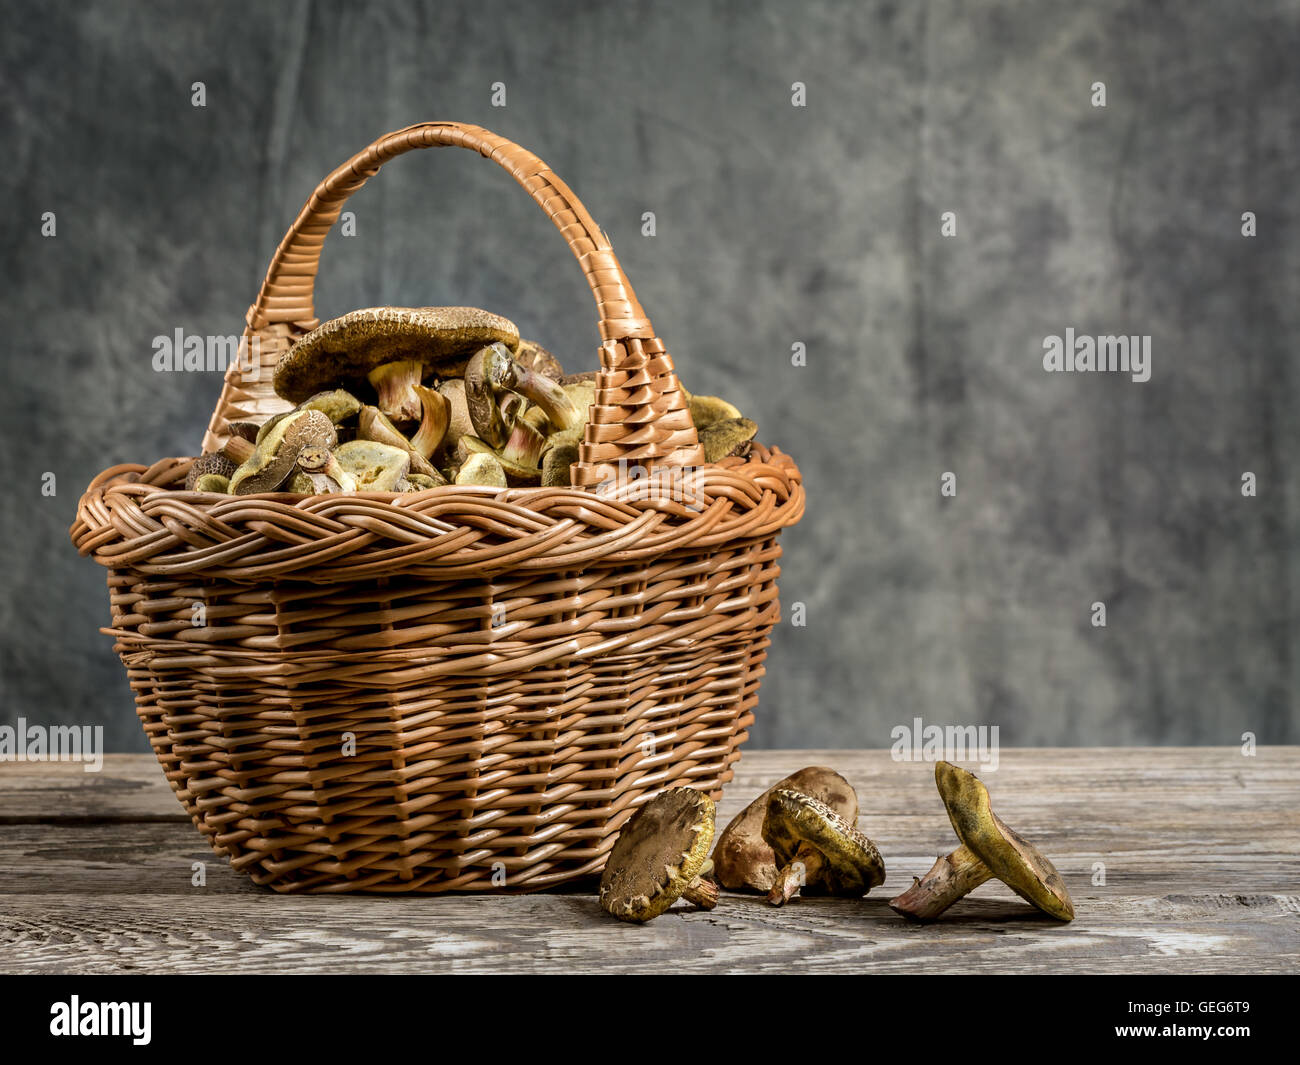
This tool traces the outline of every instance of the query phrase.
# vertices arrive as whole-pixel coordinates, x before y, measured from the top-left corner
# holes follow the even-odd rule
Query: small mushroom
[[[775,906],[781,906],[804,887],[822,890],[832,895],[860,897],[885,880],[884,864],[873,842],[823,802],[795,791],[779,789],[771,794],[761,830],[763,839],[772,847],[779,869],[776,882],[768,894],[768,902]]]
[[[757,424],[748,418],[740,417],[713,423],[698,431],[699,441],[704,450],[706,462],[715,463],[728,456],[747,454],[757,431]]]
[[[379,492],[395,492],[397,483],[405,478],[410,468],[410,453],[406,450],[369,440],[357,440],[340,445],[334,453],[341,467],[354,477],[358,491]]]
[[[201,455],[193,461],[186,477],[185,488],[189,490],[211,491],[212,488],[199,488],[200,480],[208,476],[216,476],[224,478],[227,483],[237,467],[228,457],[219,452]]]
[[[662,914],[681,897],[706,910],[717,905],[718,886],[703,876],[710,868],[707,857],[714,830],[715,804],[708,794],[681,786],[664,791],[634,813],[621,830],[605,866],[599,889],[600,906],[608,913],[623,921],[644,923]]]
[[[742,418],[741,412],[733,405],[719,397],[691,395],[689,399],[689,410],[692,421],[698,431],[720,422]]]
[[[720,884],[730,890],[768,893],[777,883],[779,869],[773,850],[762,838],[762,825],[771,796],[776,790],[791,790],[821,800],[850,825],[856,824],[858,814],[858,800],[855,791],[845,778],[828,767],[813,766],[802,769],[779,781],[752,802],[731,821],[719,836],[713,855],[715,874]]]
[[[230,481],[230,494],[243,495],[275,491],[294,473],[298,453],[303,447],[316,446],[331,448],[338,442],[334,427],[328,416],[317,410],[291,412],[270,430],[255,447],[254,455],[236,470]]]
[[[319,493],[336,492],[353,492],[358,487],[355,478],[343,467],[334,453],[327,448],[319,446],[304,447],[297,456],[297,468],[311,479],[314,489]]]
[[[299,339],[278,361],[272,382],[277,393],[292,402],[301,402],[322,387],[366,379],[378,392],[380,410],[396,421],[417,421],[421,414],[421,403],[414,389],[428,370],[449,372],[472,353],[486,345],[500,342],[511,351],[519,344],[518,330],[509,320],[472,307],[433,307],[411,308],[380,307],[359,310],[329,321]]]
[[[937,761],[935,768],[936,783],[961,846],[939,859],[925,876],[915,880],[912,887],[888,903],[897,912],[908,919],[921,922],[936,920],[949,907],[991,877],[1001,881],[1035,907],[1057,920],[1068,922],[1074,918],[1073,902],[1055,867],[1035,847],[1008,827],[992,812],[987,789],[975,775],[946,761]]]
[[[411,439],[411,449],[426,460],[430,460],[444,439],[450,420],[450,404],[447,398],[435,389],[417,384],[414,388],[420,399],[422,407],[422,416],[419,429]]]
[[[361,409],[359,417],[358,440],[371,441],[407,452],[410,470],[430,477],[437,472],[428,459],[414,449],[411,441],[397,429],[385,414],[376,407],[364,404]]]
[[[467,364],[464,377],[467,408],[477,436],[493,448],[500,448],[505,444],[510,428],[500,409],[500,392],[514,392],[533,402],[545,412],[552,428],[559,431],[582,426],[584,416],[558,383],[517,363],[504,345],[497,343],[478,350]]]
[[[471,455],[461,466],[455,478],[455,485],[486,486],[503,488],[507,487],[507,478],[504,470],[495,455],[490,452],[484,452]]]

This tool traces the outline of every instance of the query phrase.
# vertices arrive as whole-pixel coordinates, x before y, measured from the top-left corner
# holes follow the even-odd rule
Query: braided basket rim
[[[592,565],[646,561],[674,554],[706,552],[736,541],[766,537],[800,521],[805,503],[802,477],[791,456],[755,442],[749,455],[691,468],[658,467],[645,476],[619,481],[604,491],[574,487],[497,489],[451,485],[410,493],[359,493],[304,496],[282,493],[230,497],[176,488],[194,459],[169,457],[147,467],[129,463],[102,470],[81,497],[69,536],[79,552],[107,568],[170,577],[185,575],[253,583],[283,579],[330,583],[398,575],[417,565],[422,573],[451,580],[519,570],[580,571]]]

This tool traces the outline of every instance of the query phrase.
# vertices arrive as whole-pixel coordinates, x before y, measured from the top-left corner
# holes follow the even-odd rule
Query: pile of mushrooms
[[[714,835],[714,804],[707,795],[687,788],[673,788],[653,798],[627,821],[608,857],[598,893],[602,909],[621,920],[643,923],[663,914],[681,897],[705,910],[718,906],[719,890],[765,894],[770,905],[781,906],[800,893],[860,898],[885,881],[885,866],[876,845],[857,828],[858,798],[848,780],[830,768],[813,765],[780,780],[739,813],[725,828],[709,858],[709,845]],[[962,846],[936,862],[934,868],[888,905],[911,921],[930,922],[985,880],[998,878],[1041,911],[1063,922],[1074,919],[1073,902],[1051,862],[991,812],[986,787],[972,774],[945,761],[936,764],[936,784]]]
[[[277,491],[307,494],[420,491],[448,484],[500,487],[567,486],[596,390],[596,373],[565,375],[556,357],[536,343],[521,338],[514,323],[487,311],[467,307],[362,308],[326,323],[299,339],[277,362],[273,382],[276,393],[297,406],[262,423],[231,423],[231,437],[220,452],[202,455],[191,464],[186,489],[240,495]],[[687,395],[707,461],[747,453],[758,427],[724,399]]]

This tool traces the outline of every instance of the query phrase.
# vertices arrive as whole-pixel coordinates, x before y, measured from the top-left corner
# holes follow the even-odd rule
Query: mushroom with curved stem
[[[600,882],[599,897],[603,910],[621,920],[643,924],[669,909],[681,897],[702,908],[711,909],[717,904],[718,886],[706,877],[711,867],[707,857],[714,830],[715,804],[709,796],[693,789],[680,787],[666,790],[636,811],[621,830],[608,859]]]
[[[885,867],[877,849],[871,840],[820,800],[788,789],[778,789],[771,794],[761,830],[763,839],[772,847],[779,869],[776,882],[767,896],[773,906],[781,906],[804,887],[819,889],[833,895],[860,897],[885,881]]]
[[[923,878],[915,878],[912,887],[890,901],[890,906],[903,917],[920,922],[936,920],[949,907],[989,879],[998,879],[1035,907],[1057,920],[1068,922],[1075,917],[1071,898],[1055,867],[1035,847],[1004,824],[992,811],[986,786],[970,772],[945,761],[935,763],[936,783],[961,846],[939,859]]]
[[[435,389],[421,385],[415,385],[415,391],[421,401],[422,411],[420,426],[410,442],[412,450],[426,460],[430,460],[444,439],[450,422],[450,404],[447,398]]]
[[[357,486],[355,478],[343,468],[336,455],[327,448],[315,446],[302,449],[298,454],[297,467],[311,479],[314,487],[321,492],[335,491],[350,492],[355,491]],[[333,483],[337,487],[331,488],[323,485],[317,478],[322,478]]]
[[[519,341],[517,327],[504,318],[476,308],[459,307],[381,308],[364,308],[325,323],[299,339],[277,362],[273,382],[277,395],[296,403],[306,399],[322,387],[346,381],[365,380],[377,391],[379,408],[395,422],[419,421],[422,403],[414,389],[426,372],[450,371],[477,349],[496,342],[513,351]]]
[[[842,817],[847,824],[855,825],[858,815],[858,800],[854,789],[844,777],[828,767],[814,766],[804,768],[782,779],[753,801],[730,822],[719,836],[713,854],[715,874],[720,884],[729,890],[750,891],[766,894],[776,885],[779,869],[773,849],[762,837],[762,824],[772,794],[778,790],[791,790],[820,800]]]
[[[369,405],[362,405],[358,422],[358,439],[378,443],[407,452],[410,471],[433,477],[437,471],[427,458],[414,449],[411,441],[397,429],[385,414],[376,407]]]
[[[476,435],[494,449],[503,447],[509,434],[510,424],[502,414],[499,396],[504,391],[517,393],[543,409],[553,430],[561,431],[580,427],[585,417],[557,382],[515,362],[509,350],[502,344],[492,344],[477,351],[467,364],[464,377],[467,407]]]

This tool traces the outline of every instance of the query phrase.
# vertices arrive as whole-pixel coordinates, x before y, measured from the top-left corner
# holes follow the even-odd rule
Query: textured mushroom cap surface
[[[704,866],[713,837],[715,804],[709,796],[691,788],[675,788],[665,791],[635,812],[623,827],[607,861],[599,889],[601,907],[622,921],[645,922],[665,912],[679,897]]]
[[[826,860],[820,883],[807,885],[811,888],[822,887],[834,894],[862,894],[885,881],[884,862],[873,842],[822,801],[795,791],[780,789],[772,792],[763,822],[762,835],[772,848],[779,863],[784,866],[793,860],[801,844],[807,844],[822,854]]]
[[[535,372],[558,382],[564,376],[562,367],[556,356],[536,342],[520,338],[514,357],[518,363]]]
[[[995,876],[1028,902],[1059,920],[1068,921],[1074,918],[1072,899],[1053,864],[1031,844],[1005,825],[991,810],[987,788],[973,773],[944,761],[938,761],[935,770],[936,782],[955,832],[959,838],[992,872]]]
[[[827,767],[814,766],[801,769],[776,783],[735,816],[719,836],[713,855],[715,878],[728,890],[749,890],[768,893],[777,881],[778,868],[773,849],[762,839],[762,824],[771,795],[778,790],[793,790],[821,800],[852,826],[858,817],[858,799],[852,787],[840,774]]]
[[[236,467],[227,457],[219,452],[203,454],[196,458],[192,464],[185,481],[186,490],[194,490],[200,479],[206,476],[218,476],[226,478],[227,482],[235,471]]]
[[[278,361],[272,381],[277,394],[295,403],[305,400],[321,389],[365,378],[371,369],[394,361],[417,360],[431,366],[449,365],[463,360],[485,345],[500,341],[513,351],[519,343],[518,329],[508,319],[474,307],[429,307],[413,308],[379,307],[358,310],[326,322],[299,339]]]

